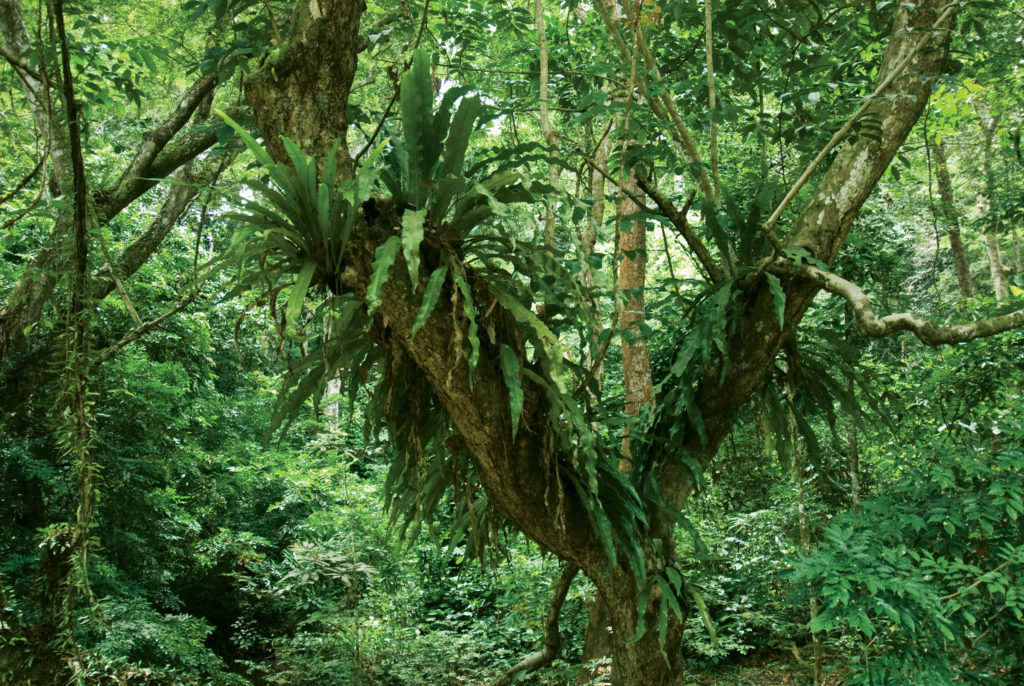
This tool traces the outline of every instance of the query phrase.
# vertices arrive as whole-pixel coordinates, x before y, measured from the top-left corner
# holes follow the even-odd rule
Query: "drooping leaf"
[[[515,437],[523,407],[524,398],[520,376],[520,365],[517,355],[509,346],[501,344],[501,364],[504,380],[509,392],[509,400],[511,416],[513,439]]]
[[[371,278],[367,288],[367,298],[368,314],[372,314],[381,303],[381,290],[388,277],[388,273],[395,261],[402,244],[401,238],[397,236],[391,236],[375,250],[375,259],[373,264]]]
[[[424,221],[428,210],[423,209],[419,210],[407,210],[402,217],[402,230],[401,235],[403,255],[407,264],[411,282],[414,288],[418,286],[420,258],[419,247],[423,238],[424,228]]]
[[[463,297],[463,311],[468,320],[467,335],[471,348],[470,357],[468,361],[471,379],[479,359],[480,350],[479,329],[477,321],[477,310],[473,301],[473,292],[467,280],[461,273],[453,270],[453,278]]]
[[[685,589],[693,600],[701,616],[702,622],[709,635],[712,647],[717,650],[719,646],[717,636],[717,630],[714,622],[711,616],[703,596],[695,586],[684,582]]]
[[[299,319],[306,295],[317,266],[313,261],[303,267],[291,289],[285,312],[287,326],[290,333],[294,334],[297,329]]]
[[[439,298],[447,273],[448,268],[446,264],[443,264],[433,271],[428,281],[423,297],[422,302],[410,334],[410,338],[415,338],[416,333],[425,325]]]
[[[778,321],[780,327],[784,326],[785,294],[782,287],[780,279],[776,276],[770,273],[766,275],[770,291],[773,297],[775,311]]]

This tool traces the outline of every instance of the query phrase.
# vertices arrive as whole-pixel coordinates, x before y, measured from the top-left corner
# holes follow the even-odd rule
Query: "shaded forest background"
[[[1024,414],[1024,333],[1012,326],[1024,303],[1022,106],[1024,46],[1019,2],[929,4],[959,12],[943,74],[928,77],[923,113],[854,218],[848,240],[834,257],[790,241],[797,212],[782,198],[822,149],[824,166],[842,157],[827,141],[849,120],[846,149],[884,139],[879,119],[848,119],[872,94],[894,23],[915,8],[884,2],[824,7],[815,2],[634,3],[606,17],[587,3],[371,3],[365,10],[347,117],[349,157],[265,139],[252,85],[264,74],[286,80],[289,32],[308,3],[228,1],[70,3],[0,0],[0,348],[0,684],[494,684],[525,656],[551,643],[550,597],[576,559],[521,535],[522,522],[500,508],[443,403],[426,393],[391,341],[389,288],[406,287],[429,303],[422,319],[455,321],[454,365],[495,369],[514,440],[595,445],[593,462],[556,458],[582,481],[599,474],[602,488],[580,488],[601,541],[629,558],[628,527],[671,510],[671,561],[642,550],[652,582],[637,581],[641,622],[651,595],[675,599],[679,639],[669,675],[681,683],[1019,684],[1024,678]],[[741,402],[711,461],[680,451],[689,500],[679,514],[642,480],[678,446],[662,435],[670,401],[700,432],[699,388],[728,369],[733,323],[760,292],[785,341],[766,353],[764,383]],[[393,227],[365,251],[366,285],[340,269],[331,282],[299,250],[296,267],[260,242],[257,205],[278,212],[301,193],[355,236]],[[556,618],[562,641],[535,668],[507,676],[517,683],[602,683],[617,678],[615,649],[593,645],[596,575],[585,569],[569,586]],[[937,325],[989,320],[993,334],[949,346],[927,346],[908,332],[867,337],[856,325],[860,304],[823,291],[793,316],[794,288],[827,270],[861,286],[878,312],[920,312]],[[687,161],[655,109],[667,91],[705,153]],[[583,409],[532,413],[546,389]],[[615,482],[646,509],[620,512],[603,484]],[[673,634],[672,608],[665,599],[645,632]],[[417,167],[431,138],[443,120],[433,167]],[[644,62],[641,32],[649,32],[661,70]],[[459,182],[450,207],[435,199],[455,177]],[[316,193],[336,186],[354,194],[348,203]],[[612,49],[619,31],[628,44],[624,60]]]

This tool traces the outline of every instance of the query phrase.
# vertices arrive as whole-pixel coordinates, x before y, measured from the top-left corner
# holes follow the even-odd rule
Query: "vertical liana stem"
[[[800,544],[801,552],[806,555],[810,552],[810,526],[806,508],[806,499],[804,475],[805,467],[799,439],[799,430],[794,407],[794,387],[792,382],[787,379],[786,388],[789,399],[789,427],[792,453],[791,462],[791,477],[796,490]],[[818,686],[822,685],[822,670],[823,656],[820,632],[816,631],[811,632],[814,652],[814,685]],[[811,623],[817,618],[818,612],[817,598],[812,593],[809,594],[808,606]]]
[[[548,83],[549,77],[548,50],[543,9],[543,0],[534,0],[534,16],[537,33],[539,60],[540,64],[539,89],[541,129],[545,146],[550,147],[556,145],[558,136],[551,126]],[[546,203],[544,238],[545,247],[553,248],[555,231],[554,197],[548,196]],[[548,166],[549,183],[554,188],[558,181],[560,170],[557,164],[549,161]]]
[[[61,72],[61,95],[67,118],[73,184],[72,259],[67,317],[67,341],[62,412],[68,423],[66,451],[77,465],[79,498],[71,544],[72,555],[77,555],[80,577],[79,582],[90,596],[88,580],[88,545],[95,500],[95,466],[91,450],[91,427],[88,398],[88,325],[86,309],[89,297],[87,264],[88,256],[88,189],[82,152],[80,111],[75,98],[68,45],[63,13],[63,0],[53,0],[52,8],[60,46]],[[68,587],[66,611],[70,619],[74,585]]]
[[[706,63],[708,90],[710,126],[710,162],[714,195],[712,199],[716,206],[721,202],[721,189],[719,173],[718,128],[715,111],[717,103],[716,96],[713,47],[712,0],[705,0],[705,35]]]

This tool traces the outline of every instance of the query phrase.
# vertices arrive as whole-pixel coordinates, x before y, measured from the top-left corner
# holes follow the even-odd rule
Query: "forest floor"
[[[800,655],[794,648],[792,653],[778,653],[767,656],[752,656],[738,664],[724,665],[708,670],[694,671],[682,682],[687,686],[810,686],[814,684],[814,670],[813,659],[808,655]],[[823,674],[822,686],[839,686],[846,682],[847,670],[844,666],[838,666],[826,658]]]

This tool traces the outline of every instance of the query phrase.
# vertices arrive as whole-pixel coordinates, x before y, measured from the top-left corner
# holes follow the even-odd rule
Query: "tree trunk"
[[[947,233],[957,281],[961,298],[966,299],[973,297],[973,289],[970,278],[969,266],[961,236],[958,215],[955,208],[953,197],[951,180],[942,143],[933,137],[930,144],[936,163],[940,198],[943,215],[947,225]]]
[[[985,231],[985,240],[990,269],[990,274],[992,279],[994,295],[997,300],[1003,300],[1009,298],[1009,280],[1010,270],[1005,265],[1002,260],[998,236],[995,226],[988,226]]]
[[[681,669],[680,645],[685,608],[663,612],[662,586],[655,586],[644,609],[637,609],[643,593],[630,569],[611,565],[591,516],[563,474],[573,458],[553,454],[547,397],[536,385],[524,388],[523,426],[539,427],[537,431],[519,431],[514,439],[498,344],[515,345],[516,324],[511,313],[491,305],[489,322],[495,331],[494,340],[481,339],[480,362],[471,374],[464,355],[453,355],[452,341],[466,341],[463,321],[435,312],[412,339],[420,300],[405,269],[396,269],[382,287],[375,318],[381,344],[415,364],[451,420],[495,506],[527,536],[578,567],[595,582],[607,607],[614,654],[613,679],[622,686],[658,686],[678,682]],[[832,261],[857,213],[922,112],[930,87],[929,79],[943,68],[954,8],[935,26],[946,0],[922,0],[912,12],[899,8],[879,75],[886,79],[898,64],[908,68],[891,81],[887,96],[871,100],[868,113],[882,123],[879,137],[863,137],[840,148],[794,223],[787,246],[804,246],[818,259]],[[362,0],[302,0],[297,3],[290,35],[275,68],[265,65],[246,80],[246,92],[256,120],[273,156],[284,159],[278,136],[288,135],[307,151],[323,159],[333,139],[346,137],[347,123],[344,118],[355,65]],[[705,428],[704,438],[688,430],[682,447],[707,465],[730,428],[737,411],[765,381],[772,360],[820,289],[813,281],[786,278],[784,324],[780,327],[775,308],[776,300],[766,282],[753,283],[735,312],[736,327],[724,356],[727,366],[716,363],[702,375],[693,395]],[[398,229],[383,218],[369,225],[363,216],[357,223],[345,251],[342,287],[365,300],[377,247]],[[653,510],[641,536],[648,579],[662,579],[672,561],[670,514]],[[692,490],[689,467],[678,459],[652,461],[652,470],[670,507],[682,507]],[[648,630],[634,643],[641,611]],[[420,281],[427,279],[426,267],[421,265]]]
[[[626,300],[619,318],[625,403],[624,411],[627,418],[639,417],[642,408],[652,401],[652,381],[648,345],[643,331],[644,319],[644,292],[646,273],[646,226],[643,219],[626,218],[640,210],[631,198],[623,196],[617,207],[616,229],[619,233],[621,259],[617,267],[617,282],[618,296]],[[631,467],[631,443],[628,426],[622,441],[623,462],[621,467],[628,471]],[[627,193],[638,194],[635,170],[631,169],[623,190]]]
[[[985,194],[979,198],[979,210],[983,216],[989,215],[984,234],[995,298],[1000,301],[1010,297],[1009,284],[1010,269],[1003,263],[999,242],[999,223],[996,217],[991,213],[996,194],[996,186],[994,172],[992,165],[992,144],[998,121],[995,117],[983,118],[982,124],[983,140],[983,172],[985,180]]]
[[[805,455],[799,440],[800,434],[794,407],[794,382],[791,378],[786,384],[790,404],[788,413],[791,448],[791,478],[796,494],[800,547],[802,553],[806,555],[811,552],[811,535],[809,518],[807,514],[806,501],[805,474],[807,470]],[[820,631],[812,631],[812,640],[814,655],[814,686],[822,686],[823,651]],[[809,621],[814,622],[818,615],[818,603],[812,589],[808,586],[809,596],[808,601]],[[795,356],[790,361],[794,364]]]
[[[639,593],[630,571],[618,569],[609,575],[598,579],[599,605],[603,606],[607,623],[604,627],[607,645],[613,659],[611,668],[603,673],[614,686],[668,686],[679,683],[682,669],[681,641],[686,615],[684,606],[682,617],[677,617],[670,608],[664,613],[665,627],[665,641],[661,642],[659,623],[662,619],[662,595],[658,586],[652,591],[644,616],[645,633],[638,640],[633,641],[639,617],[638,604]]]

